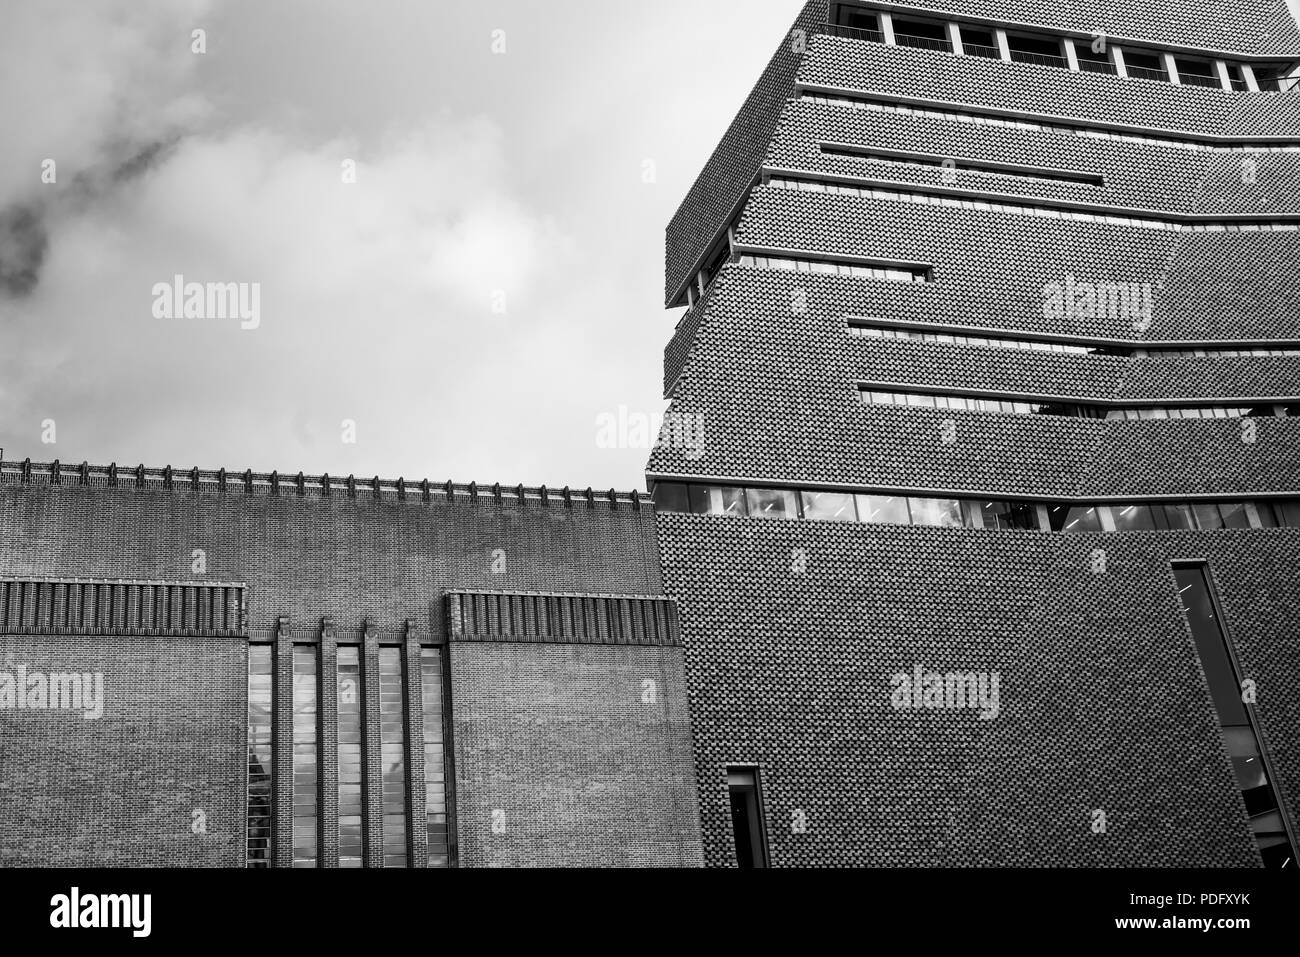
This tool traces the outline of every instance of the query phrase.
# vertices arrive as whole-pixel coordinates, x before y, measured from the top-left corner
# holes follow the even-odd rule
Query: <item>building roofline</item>
[[[397,479],[293,473],[215,470],[210,469],[134,466],[67,464],[59,462],[7,461],[0,457],[0,485],[25,484],[102,488],[133,488],[137,489],[299,497],[408,500],[421,503],[448,502],[594,508],[598,504],[613,510],[626,506],[635,510],[653,506],[645,492],[563,487],[465,483]]]

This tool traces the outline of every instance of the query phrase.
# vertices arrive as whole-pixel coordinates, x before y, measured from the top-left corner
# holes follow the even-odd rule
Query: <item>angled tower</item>
[[[1300,36],[1284,2],[966,0],[923,4],[808,2],[667,228],[666,305],[687,308],[664,355],[670,422],[687,422],[705,442],[674,442],[671,427],[649,461],[666,589],[681,609],[706,860],[713,865],[1294,865],[1300,778],[1300,188],[1300,93],[1291,90]]]

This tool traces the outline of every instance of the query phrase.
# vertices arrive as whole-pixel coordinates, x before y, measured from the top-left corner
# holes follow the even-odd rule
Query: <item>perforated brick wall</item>
[[[1169,559],[1207,559],[1224,605],[1226,626],[1246,673],[1272,690],[1258,708],[1287,799],[1295,799],[1300,778],[1292,744],[1300,710],[1290,690],[1300,678],[1298,634],[1300,531],[1137,533],[1081,536],[745,519],[661,513],[659,518],[667,591],[679,600],[686,646],[706,860],[716,867],[735,863],[724,769],[733,763],[759,765],[774,866],[1158,866],[1251,866],[1259,863],[1170,570]],[[1000,673],[1000,713],[990,721],[971,710],[900,710],[892,707],[890,677],[920,664],[928,670]],[[1106,574],[1092,573],[1092,549],[1106,550]],[[1107,831],[1094,834],[1092,813],[1106,811]],[[807,817],[806,834],[792,831],[796,809]],[[794,550],[806,550],[801,573]]]

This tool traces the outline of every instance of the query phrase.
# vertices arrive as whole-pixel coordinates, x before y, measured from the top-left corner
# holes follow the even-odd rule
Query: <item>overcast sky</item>
[[[599,448],[596,423],[601,413],[661,414],[661,358],[679,311],[662,309],[664,227],[800,6],[799,0],[609,2],[605,0],[379,2],[123,0],[82,4],[10,1],[0,37],[0,440],[6,458],[338,474],[642,488],[646,448]],[[259,325],[245,330],[238,318],[158,318],[154,286],[179,274],[188,282],[259,283]],[[193,52],[195,29],[205,30],[206,53]],[[355,183],[344,183],[346,160],[356,163]]]

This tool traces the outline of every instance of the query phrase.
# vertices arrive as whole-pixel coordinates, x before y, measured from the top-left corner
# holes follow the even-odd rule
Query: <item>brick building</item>
[[[706,863],[713,865],[1279,865],[1291,858],[1300,799],[1300,574],[1300,94],[1289,91],[1300,35],[1283,2],[1077,2],[843,3],[814,0],[805,5],[667,229],[666,304],[687,308],[665,353],[665,397],[706,436],[704,451],[663,443],[649,461],[666,591],[681,609]]]
[[[640,494],[0,460],[0,865],[477,866],[541,864],[711,866],[1167,865],[1278,866],[1292,858],[1300,787],[1300,419],[1300,95],[1288,90],[1300,36],[1283,3],[965,3],[928,6],[810,0],[668,227],[666,304],[687,308],[665,352],[664,394],[705,440],[661,443],[646,469],[654,503]]]
[[[698,865],[701,858],[682,657],[675,608],[662,594],[652,506],[640,494],[237,473],[0,463],[0,821],[0,865],[134,865],[305,866]]]

